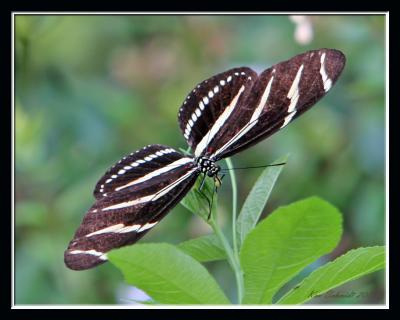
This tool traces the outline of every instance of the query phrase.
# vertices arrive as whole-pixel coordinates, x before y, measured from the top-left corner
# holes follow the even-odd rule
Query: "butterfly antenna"
[[[284,163],[279,163],[267,165],[257,166],[242,167],[230,168],[222,168],[221,171],[238,170],[246,169],[261,168],[272,167],[277,166],[281,166],[286,164],[286,162],[282,162]]]

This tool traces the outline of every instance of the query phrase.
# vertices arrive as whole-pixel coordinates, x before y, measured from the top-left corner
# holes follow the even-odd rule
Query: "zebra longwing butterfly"
[[[345,57],[340,51],[332,49],[321,49],[307,52],[275,65],[259,74],[247,67],[235,68],[214,76],[197,85],[185,99],[178,115],[179,125],[184,136],[195,155],[187,156],[167,146],[159,145],[150,145],[123,158],[106,172],[98,182],[94,190],[95,202],[85,215],[81,224],[65,252],[65,262],[68,267],[75,270],[82,270],[94,267],[106,261],[106,253],[112,249],[135,243],[161,220],[186,194],[192,187],[200,174],[217,177],[220,168],[216,162],[251,146],[282,128],[306,111],[328,92],[339,76],[345,66]]]

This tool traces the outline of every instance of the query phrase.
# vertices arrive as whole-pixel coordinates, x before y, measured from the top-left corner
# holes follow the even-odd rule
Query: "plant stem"
[[[237,188],[236,177],[233,169],[232,171],[233,166],[232,162],[230,158],[226,159],[227,166],[229,170],[231,180],[232,190],[232,231],[233,249],[235,257],[239,262],[238,248],[237,241],[236,223],[237,215]]]
[[[237,186],[235,173],[234,173],[232,161],[228,157],[226,160],[227,166],[229,170],[231,180],[232,190],[232,238],[233,252],[234,264],[233,268],[235,273],[237,283],[238,295],[238,303],[240,304],[242,300],[244,291],[243,274],[241,269],[238,248],[236,227],[237,213]]]
[[[230,265],[234,272],[237,284],[238,292],[238,303],[240,304],[242,300],[243,294],[243,281],[242,272],[239,264],[235,257],[232,249],[229,243],[218,224],[215,220],[213,213],[212,216],[210,220],[210,224],[214,231],[217,236],[221,242],[224,248],[227,255],[228,261]]]

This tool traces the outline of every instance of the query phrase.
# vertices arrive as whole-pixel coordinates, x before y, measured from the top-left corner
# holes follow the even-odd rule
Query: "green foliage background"
[[[324,47],[340,49],[347,55],[347,64],[343,74],[334,88],[316,107],[276,135],[232,159],[235,166],[264,165],[285,154],[290,153],[289,162],[274,189],[263,215],[277,207],[311,195],[318,195],[330,201],[344,213],[344,236],[339,247],[320,264],[334,258],[352,248],[384,244],[385,209],[384,166],[385,160],[385,43],[384,16],[311,16],[314,33],[312,43],[300,46],[294,39],[295,25],[287,16],[19,16],[15,17],[15,174],[15,279],[17,304],[68,304],[127,303],[136,292],[124,284],[120,273],[110,263],[86,272],[69,271],[63,264],[63,252],[87,209],[93,201],[92,191],[96,182],[108,167],[125,155],[147,144],[158,143],[187,148],[177,123],[177,112],[186,95],[197,83],[214,74],[236,66],[249,66],[259,71],[306,50]],[[179,205],[141,242],[178,242],[211,232],[206,224]],[[334,295],[314,299],[313,303],[384,303],[383,272],[378,272],[348,284]],[[226,293],[234,295],[234,281],[228,266],[220,261],[206,264]],[[258,169],[237,171],[241,203],[260,173]],[[229,179],[225,179],[219,195],[219,218],[222,224],[229,223]],[[361,296],[345,294],[353,291],[362,292]]]

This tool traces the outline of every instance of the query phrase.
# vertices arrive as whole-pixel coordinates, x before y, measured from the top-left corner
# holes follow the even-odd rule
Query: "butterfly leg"
[[[207,202],[208,204],[209,210],[211,213],[212,203],[208,197],[200,190],[195,190],[198,194],[202,196]],[[209,214],[208,218],[210,216]]]
[[[212,195],[211,203],[208,197],[202,192],[201,191],[204,185],[207,174],[205,172],[201,183],[199,189],[200,194],[207,200],[209,207],[209,214],[207,220],[209,220],[212,208],[213,202],[213,197]],[[214,196],[215,189],[213,192],[213,194]]]
[[[222,185],[222,181],[225,176],[225,174],[222,174],[219,178],[218,174],[216,177],[215,175],[215,178],[218,182],[218,188]]]
[[[209,214],[207,220],[209,220],[211,216],[213,206],[214,196],[216,194],[217,194],[219,186],[221,185],[221,181],[219,177],[217,175],[215,180],[214,178],[214,184],[212,196],[211,201],[209,212]],[[215,182],[218,181],[218,184]]]
[[[206,177],[206,173],[204,173],[203,178],[200,185],[199,190],[202,190],[203,187],[205,182]]]
[[[210,211],[208,216],[208,220],[209,220],[211,215],[213,203],[214,198],[214,194],[217,194],[218,192],[218,190],[222,183],[222,180],[225,176],[225,174],[223,174],[219,177],[220,176],[216,175],[214,181],[214,186],[213,190],[212,199],[210,206]]]

